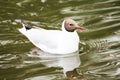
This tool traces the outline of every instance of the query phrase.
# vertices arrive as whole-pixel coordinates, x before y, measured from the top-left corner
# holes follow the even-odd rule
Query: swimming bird
[[[26,22],[22,21],[21,22],[23,26],[23,28],[20,28],[19,31],[29,39],[34,45],[42,50],[42,51],[47,52],[53,54],[65,54],[72,53],[78,50],[79,42],[79,37],[76,31],[77,30],[82,30],[85,28],[78,26],[78,25],[75,21],[69,18],[68,18],[64,20],[62,24],[62,30],[48,30],[41,28],[29,26]]]

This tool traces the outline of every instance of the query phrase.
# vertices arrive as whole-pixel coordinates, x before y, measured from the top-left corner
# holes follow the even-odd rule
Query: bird
[[[37,47],[43,51],[51,54],[68,54],[72,53],[76,51],[78,51],[79,47],[79,42],[80,40],[78,34],[76,30],[84,30],[84,28],[80,26],[78,26],[78,25],[73,19],[67,18],[62,22],[62,25],[61,30],[49,30],[38,27],[34,27],[27,24],[25,21],[21,20],[21,23],[23,27],[18,29],[23,35],[27,37],[29,41],[30,41]]]

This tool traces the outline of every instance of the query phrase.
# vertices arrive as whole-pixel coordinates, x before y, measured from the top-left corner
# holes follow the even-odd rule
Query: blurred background
[[[120,80],[120,0],[0,0],[0,80],[70,80]],[[56,55],[52,55],[52,58],[46,58],[46,55],[42,55],[42,57],[28,55],[28,54],[37,53],[44,53],[39,51],[30,41],[17,30],[22,27],[20,20],[25,20],[28,24],[46,29],[50,29],[59,30],[61,29],[61,24],[64,19],[65,18],[69,18],[73,19],[81,26],[85,28],[85,30],[83,31],[78,31],[81,40],[79,52],[75,55],[65,55],[66,57],[60,55],[60,56]],[[64,70],[68,69],[68,71],[67,72]],[[70,69],[68,68],[72,68],[72,70]]]

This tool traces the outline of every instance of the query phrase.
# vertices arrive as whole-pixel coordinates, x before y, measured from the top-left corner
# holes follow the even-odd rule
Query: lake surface
[[[120,80],[120,0],[0,0],[0,80]],[[24,20],[29,24],[32,26],[37,26],[42,28],[49,29],[60,30],[61,28],[61,24],[64,19],[65,18],[71,18],[75,20],[79,25],[85,28],[85,30],[83,31],[78,31],[81,41],[79,51],[76,52],[69,55],[51,55],[47,53],[45,53],[36,48],[30,41],[17,30],[22,27],[20,20]],[[41,54],[36,54],[36,53],[40,53]]]

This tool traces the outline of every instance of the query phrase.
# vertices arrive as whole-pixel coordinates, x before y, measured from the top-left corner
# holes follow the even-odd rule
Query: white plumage
[[[79,41],[79,37],[76,31],[70,32],[65,29],[65,19],[62,24],[62,31],[60,30],[47,30],[40,28],[38,28],[34,27],[34,28],[29,26],[24,22],[22,22],[23,28],[19,29],[19,31],[23,34],[37,47],[46,52],[48,52],[52,54],[66,54],[74,52],[78,50]],[[82,28],[81,29],[82,31]]]

